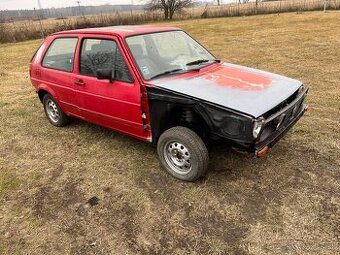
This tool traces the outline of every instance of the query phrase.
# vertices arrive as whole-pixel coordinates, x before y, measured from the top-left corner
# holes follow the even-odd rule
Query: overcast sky
[[[29,9],[38,8],[38,0],[18,0],[20,1],[12,0],[0,0],[0,10],[4,10]],[[116,4],[131,4],[131,1],[135,4],[139,4],[144,2],[142,0],[83,0],[79,0],[81,5],[93,5]],[[66,7],[73,6],[77,5],[76,0],[40,0],[43,9],[44,8],[48,8],[55,7],[55,8],[62,7]]]

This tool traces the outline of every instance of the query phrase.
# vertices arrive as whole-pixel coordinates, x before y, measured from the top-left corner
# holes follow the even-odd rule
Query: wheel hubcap
[[[191,156],[189,151],[187,147],[184,145],[178,142],[168,142],[165,147],[164,150],[165,158],[168,164],[171,168],[174,171],[179,174],[186,174],[190,171],[192,167],[191,160]]]
[[[46,104],[46,110],[49,118],[54,122],[58,122],[59,118],[60,118],[59,111],[55,102],[50,99],[49,99]]]

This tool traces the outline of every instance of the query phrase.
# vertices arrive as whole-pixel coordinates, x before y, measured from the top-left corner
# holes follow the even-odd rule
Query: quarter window
[[[73,72],[74,56],[78,38],[59,38],[54,40],[48,49],[44,57],[42,64],[42,66],[49,68],[55,69],[68,72]]]
[[[129,82],[131,83],[133,81],[127,65],[115,41],[111,40],[99,39],[84,39],[81,50],[80,61],[80,73],[84,75],[91,76],[96,76],[98,70],[115,70],[115,79],[117,80]]]

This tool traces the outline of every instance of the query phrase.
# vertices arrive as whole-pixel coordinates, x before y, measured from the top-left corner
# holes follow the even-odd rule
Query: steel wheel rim
[[[188,148],[184,145],[183,144],[176,141],[168,141],[164,147],[164,151],[165,159],[167,163],[172,170],[178,174],[183,175],[188,174],[191,170],[192,169],[191,156]]]
[[[53,100],[49,99],[48,99],[46,103],[46,110],[47,114],[51,121],[56,122],[58,122],[60,117],[59,111],[57,106],[55,102]]]

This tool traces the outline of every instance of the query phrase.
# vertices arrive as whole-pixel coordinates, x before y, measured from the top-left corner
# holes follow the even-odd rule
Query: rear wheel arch
[[[50,123],[55,126],[60,127],[64,126],[68,124],[70,120],[69,118],[63,111],[58,104],[58,103],[54,97],[50,94],[49,93],[45,93],[43,97],[43,103],[45,114]]]
[[[39,85],[37,91],[40,101],[43,102],[43,98],[46,94],[50,94],[58,103],[60,103],[56,94],[54,90],[49,86],[43,83]]]
[[[46,94],[50,94],[49,93],[48,91],[44,89],[39,89],[37,93],[38,93],[38,97],[39,97],[41,103],[43,103],[43,99]]]

